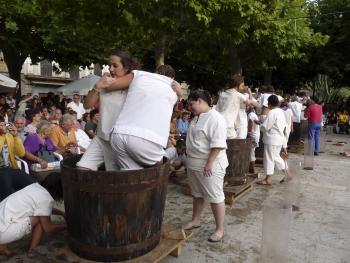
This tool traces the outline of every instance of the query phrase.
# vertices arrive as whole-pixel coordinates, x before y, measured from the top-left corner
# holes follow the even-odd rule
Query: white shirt
[[[100,92],[99,114],[100,114],[97,131],[97,136],[108,142],[110,138],[110,132],[117,120],[124,104],[127,96],[127,90],[107,91],[109,90],[102,89]]]
[[[242,103],[248,99],[242,94],[235,89],[229,89],[220,93],[217,105],[216,104],[215,110],[222,114],[226,122],[227,132],[227,138],[233,138],[237,137],[236,131],[235,130],[235,123],[237,119],[238,116],[241,103]]]
[[[291,103],[290,101],[289,106],[292,112],[293,116],[293,122],[300,123],[301,119],[302,106],[303,108],[302,104],[296,101],[292,102]]]
[[[266,119],[260,126],[261,130],[264,132],[263,136],[263,140],[264,144],[275,145],[283,145],[285,144],[285,140],[284,131],[286,127],[286,122],[283,110],[279,108],[274,108],[268,112]]]
[[[189,128],[186,139],[186,149],[188,165],[188,168],[194,169],[199,168],[203,168],[208,158],[212,148],[223,148],[218,155],[215,161],[219,162],[223,169],[227,168],[228,163],[225,149],[227,148],[226,139],[226,126],[224,117],[219,113],[215,110],[212,109],[207,112],[195,117],[190,123]]]
[[[248,125],[248,119],[246,111],[246,104],[243,102],[241,102],[238,114],[236,121],[235,127],[242,127],[247,129]],[[249,98],[249,95],[247,94],[243,94],[244,97],[245,95],[246,100],[245,100],[246,102]]]
[[[87,111],[84,108],[83,104],[80,101],[78,105],[73,101],[67,104],[67,108],[70,108],[77,113],[77,118],[78,120],[82,118],[82,115]]]
[[[261,108],[264,107],[268,107],[268,98],[272,95],[274,95],[278,97],[279,102],[283,101],[284,99],[280,95],[268,93],[263,93],[265,94],[261,94],[259,102]]]
[[[78,146],[83,147],[85,149],[87,149],[91,142],[91,140],[87,134],[86,133],[86,132],[81,129],[77,129],[75,132],[75,134],[77,141]]]
[[[248,115],[249,120],[253,121],[252,122],[252,135],[254,142],[258,144],[259,143],[260,135],[260,125],[255,123],[255,121],[259,121],[259,118],[256,113],[252,111]]]
[[[170,124],[173,107],[177,100],[177,96],[171,87],[172,79],[162,75],[141,71],[133,71],[134,77],[129,87],[127,96],[123,107],[113,129],[113,133],[117,133],[122,134],[136,136],[155,143],[165,148],[167,144],[170,130]]]
[[[284,113],[286,122],[286,127],[290,130],[292,126],[292,121],[293,113],[291,109],[289,108],[285,110],[282,109]]]
[[[5,199],[0,203],[0,234],[6,230],[10,224],[18,219],[33,216],[50,216],[51,214],[54,201],[49,192],[38,183],[34,183],[12,194]]]
[[[170,163],[173,163],[173,161],[178,160],[185,161],[186,157],[185,154],[179,156],[177,152],[176,147],[172,146],[170,147],[165,150],[165,157],[167,157],[169,159]]]

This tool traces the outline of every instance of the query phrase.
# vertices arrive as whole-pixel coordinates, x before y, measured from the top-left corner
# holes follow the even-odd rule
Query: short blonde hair
[[[49,121],[45,120],[41,120],[37,126],[37,133],[40,133],[46,129],[51,127],[51,123]]]

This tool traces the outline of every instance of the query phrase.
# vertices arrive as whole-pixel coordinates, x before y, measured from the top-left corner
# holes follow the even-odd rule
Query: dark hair
[[[126,70],[127,68],[127,73],[129,73],[133,70],[139,69],[140,67],[140,65],[138,61],[132,57],[130,53],[127,51],[117,50],[113,50],[110,54],[110,56],[116,56],[120,58],[121,59],[121,63]]]
[[[270,105],[274,107],[278,106],[279,104],[279,100],[277,96],[275,95],[270,95],[268,98],[268,105]]]
[[[90,114],[90,119],[92,119],[95,115],[99,113],[100,112],[96,109],[95,109],[91,111]]]
[[[186,115],[190,115],[190,112],[186,111],[182,112],[182,116],[181,114],[182,117]]]
[[[210,106],[212,106],[212,102],[210,93],[208,91],[200,89],[195,90],[191,91],[189,95],[187,100],[190,101],[197,101],[198,99],[202,99],[204,101]]]
[[[274,93],[275,91],[274,87],[272,85],[268,85],[267,88],[267,92],[270,93]]]
[[[259,88],[259,92],[262,93],[266,93],[267,89],[268,88],[264,85],[263,85]]]
[[[60,173],[59,173],[53,172],[55,173],[51,173],[48,175],[46,177],[41,183],[41,184],[50,194],[54,200],[58,201],[62,199],[63,199],[63,189],[62,184],[61,177]]]
[[[185,146],[186,144],[185,140],[181,139],[180,139],[176,141],[176,146],[174,147],[179,148]]]
[[[34,117],[35,117],[36,114],[40,114],[42,112],[40,108],[34,108],[33,110],[29,111],[29,119],[32,123]]]
[[[156,69],[156,73],[162,75],[166,76],[170,78],[175,79],[175,71],[172,66],[168,65],[161,65]]]
[[[233,88],[238,87],[243,83],[244,83],[244,78],[243,76],[239,74],[236,74],[232,76],[229,82],[229,88]]]

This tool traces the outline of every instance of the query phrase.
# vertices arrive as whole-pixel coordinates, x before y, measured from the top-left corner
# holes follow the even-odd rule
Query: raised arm
[[[98,91],[101,89],[106,89],[111,91],[116,90],[122,90],[128,88],[132,81],[134,76],[133,75],[132,73],[131,73],[119,78],[112,78],[107,76],[103,76],[99,81],[97,81],[94,87],[94,90]]]

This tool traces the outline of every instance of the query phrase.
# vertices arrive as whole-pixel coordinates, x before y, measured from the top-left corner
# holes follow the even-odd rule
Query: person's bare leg
[[[215,219],[216,227],[214,234],[215,234],[220,237],[222,237],[224,233],[224,226],[225,208],[225,203],[223,202],[219,203],[211,203],[211,208]]]
[[[200,219],[202,212],[204,208],[205,203],[203,198],[193,198],[193,208],[192,219],[185,227],[185,229],[191,229],[193,225],[194,226],[199,226],[200,224]]]
[[[27,253],[28,257],[34,257],[35,255],[33,249],[35,249],[40,242],[42,236],[43,230],[43,229],[40,223],[37,223],[33,229],[32,234],[32,238],[31,243],[29,249]]]
[[[47,233],[54,233],[65,229],[66,227],[66,225],[64,224],[56,224],[52,223],[49,216],[41,216],[39,217],[40,223],[42,227],[46,234]]]

